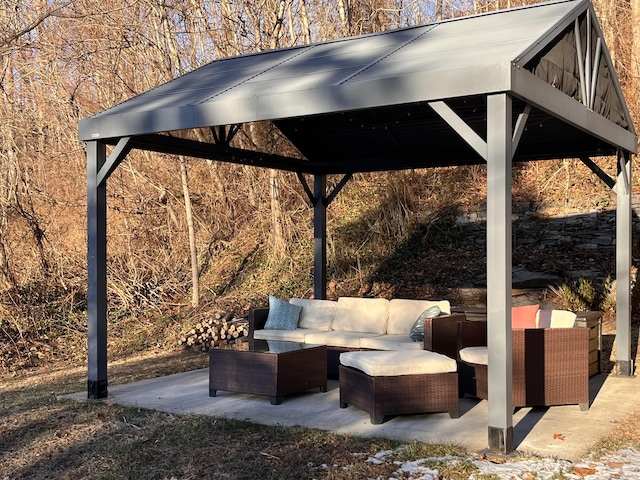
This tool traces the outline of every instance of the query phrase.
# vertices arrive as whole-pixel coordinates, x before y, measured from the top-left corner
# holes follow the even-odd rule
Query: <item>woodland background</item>
[[[55,360],[82,362],[86,354],[86,179],[84,144],[76,139],[78,121],[218,58],[396,28],[534,2],[515,0],[414,0],[3,0],[0,15],[0,368],[13,369]],[[251,305],[266,304],[267,295],[308,296],[312,295],[312,210],[295,174],[134,151],[108,180],[108,255],[110,354],[119,355],[150,348],[174,348],[177,337],[195,321],[221,311],[243,315]],[[454,221],[467,206],[482,204],[486,195],[483,166],[357,175],[331,204],[328,213],[328,270],[330,295],[439,296],[451,288],[470,284],[485,269],[483,246],[464,243],[464,229]],[[514,205],[525,205],[527,210],[600,211],[615,207],[615,195],[577,160],[530,162],[514,169]],[[595,8],[634,120],[640,108],[640,0],[594,0]],[[268,146],[285,154],[289,147],[270,124],[246,124],[236,137],[239,147]],[[532,247],[514,253],[514,262],[528,266]],[[604,170],[615,176],[615,161],[595,159]],[[613,275],[612,258],[602,258],[602,270]],[[550,261],[550,270],[563,263]]]

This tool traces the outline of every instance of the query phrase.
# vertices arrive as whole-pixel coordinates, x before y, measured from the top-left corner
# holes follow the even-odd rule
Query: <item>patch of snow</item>
[[[438,470],[423,466],[433,460],[454,462],[459,461],[470,461],[479,469],[478,473],[470,475],[469,480],[475,480],[485,475],[491,475],[497,480],[548,480],[560,478],[568,480],[625,480],[640,479],[640,451],[633,448],[625,448],[617,451],[599,456],[596,461],[594,455],[575,463],[567,460],[547,458],[522,460],[513,462],[497,463],[486,460],[456,457],[446,457],[435,459],[419,459],[402,462],[393,462],[399,467],[394,473],[403,479],[410,480],[440,480]],[[383,463],[393,452],[389,451],[379,452],[368,460],[374,463]],[[394,480],[398,477],[392,477],[388,480]]]
[[[428,468],[421,465],[424,460],[416,460],[414,461],[403,462],[400,467],[395,473],[402,474],[402,478],[421,480],[436,480],[440,479],[438,470]]]

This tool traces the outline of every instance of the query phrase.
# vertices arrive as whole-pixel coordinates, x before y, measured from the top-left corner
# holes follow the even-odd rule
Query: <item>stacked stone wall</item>
[[[616,210],[593,210],[589,211],[549,209],[535,211],[520,209],[519,213],[513,213],[512,231],[514,246],[530,244],[542,247],[549,246],[559,246],[571,244],[575,248],[583,250],[594,250],[611,248],[615,247],[616,227]],[[486,244],[486,209],[480,208],[476,210],[468,210],[459,216],[455,222],[460,226],[465,226],[476,244]],[[632,204],[633,235],[640,234],[640,197],[634,197]],[[515,204],[514,212],[518,210],[519,205]]]

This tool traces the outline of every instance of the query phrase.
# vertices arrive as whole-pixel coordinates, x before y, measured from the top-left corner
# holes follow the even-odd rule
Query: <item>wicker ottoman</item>
[[[371,424],[382,424],[386,416],[435,412],[449,412],[451,418],[458,418],[458,377],[456,361],[444,355],[429,351],[418,350],[414,351],[368,351],[348,352],[341,354],[339,370],[340,408],[347,408],[350,404],[370,414]]]

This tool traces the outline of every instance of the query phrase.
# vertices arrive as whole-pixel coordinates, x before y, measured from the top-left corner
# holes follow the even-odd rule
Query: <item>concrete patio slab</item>
[[[219,391],[216,397],[208,397],[208,368],[194,371],[109,387],[109,396],[106,400],[117,404],[180,414],[197,414],[249,421],[261,424],[283,426],[305,426],[349,435],[367,437],[382,437],[399,440],[458,444],[476,453],[487,449],[488,402],[469,398],[460,399],[460,417],[452,420],[447,413],[399,416],[390,419],[380,425],[372,425],[368,414],[353,407],[340,409],[338,381],[330,380],[327,393],[323,393],[316,389],[286,397],[281,405],[271,405],[267,397]],[[622,420],[640,406],[640,381],[635,377],[623,377],[601,374],[590,380],[591,406],[588,411],[581,411],[577,405],[536,408],[520,408],[513,413],[514,443],[519,452],[566,459],[574,461],[584,456],[595,442],[612,431],[616,422]],[[85,392],[61,397],[81,401],[87,401]]]

